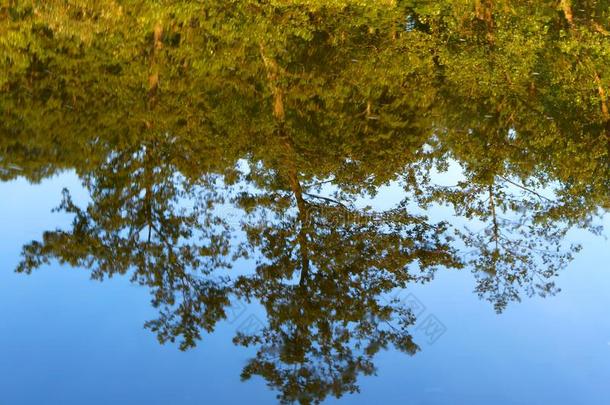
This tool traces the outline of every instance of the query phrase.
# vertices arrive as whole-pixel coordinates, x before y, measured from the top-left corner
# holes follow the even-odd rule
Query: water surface
[[[383,1],[196,2],[105,1],[12,3],[0,9],[0,196],[0,404],[33,404],[372,403],[455,404],[607,404],[610,400],[609,248],[610,132],[609,5],[607,1],[530,3]]]

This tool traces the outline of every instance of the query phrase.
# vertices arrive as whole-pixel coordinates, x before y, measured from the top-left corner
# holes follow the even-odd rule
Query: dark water
[[[12,2],[0,10],[0,404],[265,404],[269,403],[514,404],[610,404],[610,265],[608,234],[610,198],[610,5],[607,1],[507,2],[329,1],[146,2],[109,0],[98,2]]]

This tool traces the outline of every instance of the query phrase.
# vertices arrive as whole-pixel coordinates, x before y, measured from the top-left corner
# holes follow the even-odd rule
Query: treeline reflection
[[[177,340],[182,350],[193,347],[224,318],[232,297],[259,302],[266,311],[265,327],[253,334],[237,334],[234,342],[257,350],[242,372],[243,379],[261,375],[285,402],[311,403],[358,390],[357,376],[375,373],[374,357],[380,350],[394,348],[410,355],[420,350],[410,332],[416,316],[401,301],[381,299],[393,291],[432,280],[438,270],[468,268],[476,277],[475,292],[499,312],[524,296],[556,294],[555,279],[580,246],[565,243],[565,234],[574,227],[600,232],[594,221],[610,207],[610,139],[608,39],[608,1],[523,2],[457,1],[295,1],[167,2],[74,0],[16,3],[1,8],[0,178],[5,181],[22,176],[35,183],[64,170],[75,170],[91,198],[85,206],[76,205],[66,189],[58,209],[74,215],[69,229],[46,231],[41,240],[26,244],[18,271],[28,273],[53,260],[90,270],[96,280],[120,274],[149,289],[159,317],[146,323],[162,342]],[[381,213],[359,203],[389,184],[402,189],[401,202]],[[433,174],[447,171],[451,162],[463,170],[457,185],[438,186]],[[437,222],[426,214],[435,205],[448,206],[459,220]],[[236,277],[229,269],[240,258],[248,258],[252,271]],[[228,220],[220,208],[228,206],[240,212],[238,225]]]

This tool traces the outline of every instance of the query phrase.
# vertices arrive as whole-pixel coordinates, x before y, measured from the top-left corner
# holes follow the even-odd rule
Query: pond
[[[610,373],[610,245],[607,238],[610,224],[610,2],[602,1],[525,2],[384,0],[188,1],[14,1],[0,8],[0,404],[267,404],[271,403],[422,404],[608,404]]]

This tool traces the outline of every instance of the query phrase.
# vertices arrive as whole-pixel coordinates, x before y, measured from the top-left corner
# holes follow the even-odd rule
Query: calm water
[[[610,5],[607,1],[505,2],[500,6],[488,0],[455,2],[383,1],[368,5],[358,1],[212,2],[109,1],[13,2],[0,10],[0,404],[155,404],[382,403],[399,404],[610,404],[610,242],[610,111]]]

